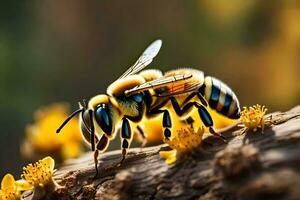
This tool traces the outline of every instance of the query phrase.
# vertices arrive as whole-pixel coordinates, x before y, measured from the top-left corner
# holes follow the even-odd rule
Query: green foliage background
[[[300,85],[298,77],[300,73],[299,60],[300,40],[300,1],[277,1],[240,0],[228,1],[224,0],[214,1],[205,0],[201,1],[158,1],[73,1],[69,0],[23,1],[1,1],[0,12],[0,138],[0,175],[7,172],[20,173],[23,162],[20,157],[19,147],[24,134],[24,127],[32,121],[32,114],[38,107],[54,102],[68,102],[77,107],[77,102],[83,98],[87,99],[99,93],[104,93],[107,86],[131,65],[148,44],[159,37],[163,40],[163,48],[151,66],[164,71],[180,67],[191,67],[199,69],[226,82],[237,94],[242,105],[264,104],[272,110],[285,110],[300,102]]]

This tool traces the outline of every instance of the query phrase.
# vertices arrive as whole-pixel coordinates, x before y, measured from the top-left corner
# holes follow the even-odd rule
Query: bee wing
[[[191,79],[189,80],[185,80],[184,82],[180,83],[179,82],[172,85],[167,85],[167,87],[162,87],[161,89],[157,90],[156,91],[156,96],[161,97],[167,97],[182,94],[194,91],[199,89],[201,85],[200,82]]]
[[[162,41],[160,40],[156,40],[147,47],[146,49],[134,64],[124,73],[118,78],[121,79],[130,75],[136,74],[137,73],[143,69],[152,62],[153,58],[157,55],[162,45]]]
[[[186,83],[190,82],[188,81],[192,76],[192,74],[178,74],[180,75],[166,76],[144,83],[133,88],[125,91],[125,95],[128,96],[134,94],[151,89],[157,89],[156,92],[157,92],[157,96],[170,96],[174,94],[181,93],[185,92],[187,89],[191,89],[189,86],[191,85]]]

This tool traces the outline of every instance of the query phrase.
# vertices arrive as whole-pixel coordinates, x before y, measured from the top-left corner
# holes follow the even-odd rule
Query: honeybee
[[[205,77],[202,71],[191,69],[181,69],[169,71],[164,74],[161,71],[152,69],[148,70],[143,70],[146,66],[150,64],[161,48],[162,40],[157,40],[150,44],[138,59],[132,66],[107,88],[106,94],[101,94],[91,98],[88,103],[79,104],[80,108],[72,113],[61,125],[56,132],[59,133],[62,128],[67,124],[70,119],[80,113],[80,125],[82,134],[85,141],[90,144],[94,155],[96,177],[98,173],[98,155],[106,150],[109,145],[110,140],[114,139],[120,129],[122,156],[121,164],[124,160],[132,140],[134,132],[138,132],[143,136],[143,131],[138,124],[143,123],[142,119],[155,117],[162,113],[162,120],[163,134],[166,140],[172,136],[172,121],[169,109],[172,106],[176,114],[183,118],[188,118],[193,108],[197,109],[201,120],[211,133],[217,136],[222,137],[213,130],[213,120],[206,108],[208,106],[220,113],[232,119],[238,118],[240,112],[239,103],[235,95],[229,87],[217,79],[209,76]]]

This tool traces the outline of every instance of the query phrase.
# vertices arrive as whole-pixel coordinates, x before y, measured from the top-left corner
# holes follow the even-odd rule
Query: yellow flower
[[[172,137],[169,139],[165,139],[164,142],[168,144],[173,149],[175,149],[180,152],[184,152],[189,151],[197,147],[198,147],[202,140],[202,137],[204,133],[204,129],[203,127],[199,128],[197,132],[193,131],[195,130],[188,126],[184,127],[183,127],[173,133]]]
[[[53,179],[52,179],[54,171],[54,166],[55,164],[54,159],[53,159],[49,156],[33,164],[29,164],[25,167],[23,169],[23,173],[21,176],[28,184],[34,187],[40,186],[43,187],[48,184],[53,183]]]
[[[16,182],[14,178],[11,174],[6,174],[3,178],[2,182],[1,182],[0,199],[1,200],[15,200],[20,199],[20,191],[17,190],[17,186]]]
[[[20,192],[25,190],[29,190],[32,189],[32,185],[31,187],[27,182],[23,180],[19,180],[15,181],[14,176],[8,173],[3,178],[1,184],[0,196],[0,200],[13,200],[20,199]]]
[[[192,150],[199,146],[200,142],[201,143],[204,132],[204,128],[203,127],[199,128],[197,132],[195,132],[193,128],[190,127],[185,125],[180,128],[173,133],[170,139],[165,139],[164,142],[168,144],[174,150],[168,151],[161,151],[159,155],[165,159],[166,159],[165,163],[169,164],[173,164],[177,160],[177,156],[182,153],[184,153]]]
[[[68,110],[66,105],[61,103],[58,103],[42,108],[37,111],[34,116],[35,120],[33,124],[29,125],[26,129],[26,139],[22,147],[22,152],[24,152],[25,156],[32,158],[32,154],[37,153],[44,155],[47,154],[55,154],[59,152],[61,157],[64,159],[75,157],[79,155],[81,151],[82,140],[79,125],[78,119],[74,118],[70,121],[68,125],[63,129],[61,134],[56,134],[56,130],[59,126],[68,116]]]
[[[240,125],[245,128],[243,132],[245,132],[249,130],[257,131],[258,128],[261,128],[263,133],[265,123],[270,121],[268,119],[266,122],[265,115],[267,111],[267,107],[266,109],[265,106],[262,106],[257,104],[257,105],[252,106],[247,108],[248,107],[244,107],[242,113],[241,111],[241,115],[240,119],[242,124]]]

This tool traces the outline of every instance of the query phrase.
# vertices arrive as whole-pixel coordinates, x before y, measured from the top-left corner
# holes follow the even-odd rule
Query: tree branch
[[[300,106],[284,113],[279,112],[271,114],[273,124],[270,128],[266,128],[263,134],[259,131],[242,134],[240,129],[236,127],[223,134],[229,139],[227,144],[216,138],[210,136],[204,139],[198,150],[182,157],[173,165],[167,165],[159,155],[159,151],[168,149],[167,145],[144,148],[141,152],[139,148],[131,149],[122,166],[116,166],[121,158],[120,151],[107,152],[101,155],[99,168],[100,176],[94,180],[95,171],[92,153],[88,153],[77,159],[69,160],[57,170],[54,177],[57,183],[62,186],[53,193],[47,195],[46,199],[111,199],[230,199],[295,199],[300,198],[300,192],[298,188],[300,184]]]

